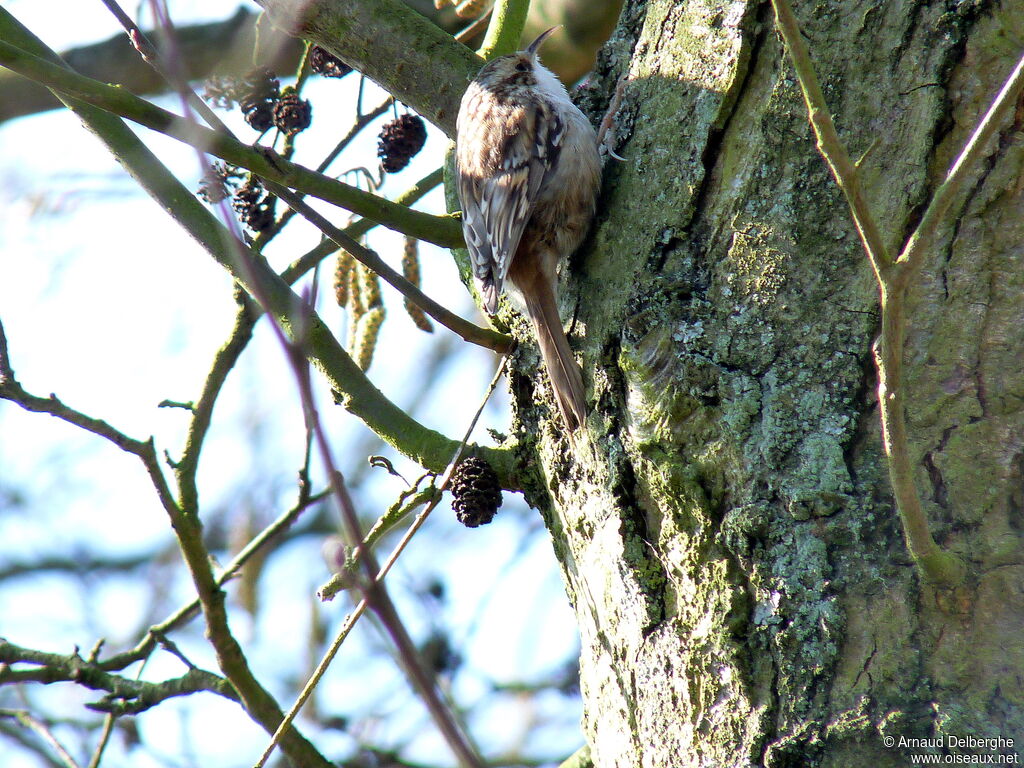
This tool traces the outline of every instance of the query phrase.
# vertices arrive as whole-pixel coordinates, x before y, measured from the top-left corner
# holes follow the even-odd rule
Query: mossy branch
[[[289,265],[281,274],[285,281],[292,284],[326,257],[339,249],[337,244],[328,238]],[[411,205],[443,181],[443,169],[439,168],[414,184],[404,192],[395,198],[395,202],[404,205]],[[363,218],[350,223],[343,231],[352,239],[358,240],[377,225],[370,220]]]
[[[442,466],[450,441],[412,420],[371,385],[320,321],[258,255],[250,252],[221,225],[117,117],[61,93],[62,100],[94,131],[138,182],[226,268],[250,289],[269,299],[267,309],[278,317],[280,323],[300,337],[314,359],[344,393],[352,411],[367,413],[379,425],[386,425],[394,440],[407,448],[405,428],[413,430],[411,453],[428,466],[432,457]],[[177,535],[181,551],[193,579],[206,620],[209,637],[220,666],[252,718],[272,733],[281,722],[284,715],[274,699],[253,675],[243,651],[231,633],[227,619],[225,596],[214,576],[194,506],[181,507],[167,494],[165,482],[160,497]],[[1,37],[56,62],[49,68],[62,69],[56,56],[0,7]],[[293,727],[284,734],[280,745],[293,761],[305,766],[327,766],[327,760]],[[159,468],[151,441],[140,446],[140,455],[149,467]],[[497,465],[510,470],[511,458],[495,451]],[[5,367],[3,377],[5,384],[15,381],[4,349]],[[153,481],[163,481],[162,474]]]
[[[484,64],[483,60],[448,34],[398,0],[308,0],[300,3],[293,0],[258,0],[276,26],[321,46],[367,76],[436,125],[452,139],[455,135],[455,122],[461,97],[469,82]]]
[[[889,473],[908,548],[923,577],[943,586],[956,586],[965,578],[965,566],[958,557],[939,548],[932,535],[915,486],[906,425],[902,372],[906,325],[906,291],[948,209],[977,161],[985,154],[987,141],[995,132],[1001,115],[1019,96],[1024,86],[1024,56],[1018,63],[934,195],[919,225],[908,239],[898,259],[893,261],[881,238],[879,227],[865,200],[857,170],[835,130],[807,50],[788,0],[772,0],[778,27],[794,65],[821,155],[829,166],[846,199],[879,286],[882,321],[881,333],[873,351],[879,378],[878,396]]]
[[[207,691],[238,702],[238,695],[227,680],[211,672],[193,667],[182,676],[157,683],[141,681],[110,673],[91,659],[84,659],[76,652],[66,656],[21,647],[0,638],[0,685],[11,683],[38,682],[46,685],[62,682],[72,682],[92,690],[104,691],[108,694],[97,702],[86,704],[89,709],[119,715],[140,713],[170,698]],[[15,664],[32,666],[15,668]]]
[[[247,169],[264,179],[332,203],[389,228],[446,247],[458,247],[463,243],[461,226],[456,216],[437,216],[417,211],[321,174],[287,160],[271,150],[256,148],[163,109],[120,88],[95,81],[13,45],[7,37],[3,17],[0,15],[0,64],[50,88],[59,95],[76,99],[159,132],[216,156],[230,163]]]
[[[63,95],[72,107],[104,142],[134,178],[224,267],[244,286],[247,280],[257,279],[270,302],[270,309],[287,330],[304,325],[303,347],[309,351],[313,362],[329,380],[343,405],[398,451],[432,471],[442,471],[458,443],[420,424],[386,398],[366,377],[315,313],[302,308],[302,301],[259,255],[248,250],[180,183],[116,116]],[[511,453],[503,449],[480,448],[507,488],[518,488]],[[0,38],[16,42],[17,22],[0,7]],[[249,255],[251,275],[244,275],[237,262],[238,248]],[[63,70],[19,48],[13,48],[16,54],[30,56],[49,70]],[[0,48],[12,49],[10,43],[0,43]]]
[[[530,5],[530,0],[499,0],[495,3],[485,39],[479,51],[480,56],[488,61],[496,57],[512,53],[519,50],[520,44]]]

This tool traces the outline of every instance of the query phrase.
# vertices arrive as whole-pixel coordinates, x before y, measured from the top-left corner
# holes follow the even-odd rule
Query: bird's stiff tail
[[[551,283],[543,280],[534,280],[531,289],[522,291],[528,313],[534,325],[541,353],[551,382],[558,407],[570,433],[585,421],[586,413],[585,395],[581,371],[574,358],[563,329]]]

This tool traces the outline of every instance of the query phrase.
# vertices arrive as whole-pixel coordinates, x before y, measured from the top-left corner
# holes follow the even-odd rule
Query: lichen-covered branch
[[[484,62],[470,50],[457,42],[448,34],[397,0],[259,0],[275,24],[290,34],[301,37],[323,47],[375,81],[402,102],[407,104],[454,139],[458,107],[463,91]]]
[[[480,56],[487,60],[503,55],[512,53],[518,50],[530,5],[530,0],[499,0],[495,4],[485,39],[479,51]]]
[[[922,574],[933,582],[953,587],[963,580],[966,568],[959,558],[939,548],[930,531],[915,484],[906,425],[903,378],[903,354],[906,331],[906,291],[943,218],[975,163],[986,153],[986,145],[1007,105],[1014,103],[1024,87],[1024,56],[1018,63],[933,197],[918,225],[895,262],[886,249],[876,221],[864,197],[857,170],[835,130],[807,50],[788,0],[772,0],[777,26],[784,39],[800,83],[819,150],[844,194],[879,285],[882,329],[873,354],[879,378],[878,397],[890,479],[908,547]]]
[[[304,349],[310,353],[313,362],[327,377],[341,403],[396,450],[430,470],[442,471],[457,446],[456,442],[422,425],[389,400],[373,385],[315,313],[302,308],[303,302],[258,254],[251,253],[174,177],[142,142],[113,114],[65,96],[69,105],[100,138],[139,184],[223,266],[251,292],[257,287],[246,282],[256,280],[270,301],[270,309],[288,330],[302,325]],[[514,489],[520,487],[511,450],[480,447],[477,452],[487,459],[495,469],[504,487]],[[32,53],[41,45],[4,10],[0,7],[0,31],[5,39]],[[237,260],[238,248],[249,254],[249,274],[244,274]]]
[[[76,652],[66,656],[21,647],[0,638],[0,685],[16,683],[35,682],[49,685],[60,682],[72,682],[93,690],[104,691],[108,694],[99,701],[86,705],[89,709],[119,715],[140,713],[170,698],[206,691],[237,701],[238,696],[228,681],[212,672],[192,667],[182,676],[157,683],[141,681],[110,673],[93,660],[84,659]]]
[[[408,235],[447,247],[456,247],[462,243],[461,225],[454,216],[436,216],[411,209],[295,164],[269,150],[256,148],[167,111],[124,90],[92,80],[10,44],[6,35],[4,20],[0,15],[0,64],[36,81],[67,97],[80,100],[113,114],[126,118],[214,155],[234,165],[246,168],[262,178],[322,199]]]
[[[183,503],[192,506],[198,506],[198,495],[196,484],[200,452],[211,423],[213,410],[224,382],[251,338],[254,326],[261,313],[253,301],[246,295],[239,293],[238,297],[240,306],[231,332],[227,340],[216,354],[199,398],[192,410],[184,450],[175,468],[179,490]]]
[[[185,73],[191,79],[202,79],[212,74],[227,75],[243,75],[251,66],[257,14],[240,6],[232,16],[221,21],[176,27]],[[60,55],[74,71],[104,82],[115,82],[139,96],[166,92],[166,84],[151,68],[142,63],[126,36],[119,33],[105,40],[66,51]],[[61,103],[48,89],[13,72],[0,70],[0,123],[18,117],[60,107]],[[275,41],[264,40],[263,50],[273,54],[271,58],[260,63],[279,73],[292,72],[301,54],[302,44],[279,34]]]

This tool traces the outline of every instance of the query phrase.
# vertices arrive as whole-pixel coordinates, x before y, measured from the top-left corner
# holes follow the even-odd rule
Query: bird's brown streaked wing
[[[538,197],[558,158],[564,126],[545,104],[536,109],[523,111],[521,120],[505,124],[504,135],[500,136],[498,164],[491,174],[480,177],[459,173],[459,191],[463,206],[463,226],[473,263],[474,274],[480,282],[487,312],[493,313],[511,262]]]

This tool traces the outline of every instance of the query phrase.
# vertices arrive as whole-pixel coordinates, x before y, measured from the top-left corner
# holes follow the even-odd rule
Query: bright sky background
[[[185,411],[155,407],[163,399],[195,400],[214,353],[227,337],[235,311],[228,276],[142,192],[70,113],[53,112],[0,124],[0,311],[18,380],[35,395],[57,394],[64,402],[141,439],[154,434],[158,448],[179,456],[187,421]],[[392,577],[404,615],[417,637],[426,632],[422,607],[402,587],[420,588],[436,574],[448,590],[442,618],[466,663],[456,682],[460,700],[470,703],[484,696],[484,674],[505,681],[536,680],[575,657],[576,631],[546,533],[537,514],[506,494],[506,503],[494,524],[471,531],[456,524],[446,503],[439,507]],[[171,540],[169,526],[136,459],[57,420],[0,402],[0,566],[55,553],[138,552]],[[304,434],[294,381],[278,345],[261,322],[256,338],[227,382],[203,455],[201,498],[205,510],[226,509],[229,517],[256,506],[268,519],[292,505]],[[112,647],[135,642],[139,622],[162,620],[170,610],[150,617],[149,589],[123,578],[99,578],[86,595],[63,577],[43,576],[0,583],[0,635],[21,645],[64,653],[105,636]],[[405,406],[425,387],[423,361],[440,340],[460,350],[416,410],[417,418],[453,437],[462,434],[498,363],[492,353],[460,343],[443,328],[431,337],[416,330],[390,288],[384,287],[388,316],[370,376],[389,396]],[[311,594],[330,576],[314,542],[302,540],[286,547],[263,577],[266,599],[259,626],[246,626],[245,613],[235,610],[233,625],[256,668],[286,707],[295,696],[294,682],[305,673]],[[185,742],[203,765],[252,765],[266,739],[232,703],[204,694],[163,705],[137,720],[154,753],[111,751],[112,764],[189,765]],[[364,629],[342,651],[321,691],[344,714],[407,689],[390,660],[370,653],[381,637]],[[57,50],[107,38],[120,30],[100,3],[11,0],[4,7]],[[312,77],[303,95],[313,102],[314,126],[300,137],[296,161],[314,167],[351,123],[357,77],[339,81]],[[553,695],[536,714],[537,754],[571,753],[580,743],[578,703]],[[351,476],[363,474],[366,429],[331,403],[325,386],[317,394],[340,468]],[[448,253],[421,244],[425,291],[451,308],[479,321]],[[420,755],[439,765],[445,752],[422,710],[399,717],[383,711],[376,740],[405,729],[417,734]],[[197,187],[199,164],[192,149],[139,128],[146,141],[192,190]],[[447,140],[432,128],[426,147],[407,171],[387,181],[382,192],[392,197],[441,164]],[[510,702],[474,713],[475,736],[491,750],[512,743]],[[400,491],[398,482],[377,470],[355,493],[362,510],[383,509]],[[311,227],[294,226],[267,253],[279,268],[319,241]],[[229,17],[237,3],[171,1],[177,23]],[[476,440],[489,442],[483,427],[508,428],[507,386],[502,382],[477,429]],[[32,692],[82,717],[81,703],[99,698],[67,685]],[[375,167],[376,127],[331,168],[336,174],[356,163]],[[332,302],[329,274],[322,284],[321,313],[344,340],[342,314]],[[369,244],[398,267],[401,239],[378,229]],[[184,668],[168,654],[157,654],[147,670],[148,679],[180,675]],[[171,611],[192,594],[178,567],[166,588]],[[349,607],[341,598],[318,609],[332,635]],[[305,725],[330,756],[348,744],[338,733],[320,734]],[[198,665],[216,670],[212,656],[200,642],[183,648]],[[21,753],[0,759],[4,768],[42,765]],[[223,115],[242,138],[256,137],[235,113]],[[444,205],[439,189],[417,207],[439,213]],[[368,110],[384,95],[371,86],[363,102]],[[344,212],[321,205],[333,221],[344,224]],[[22,706],[8,696],[0,688],[0,707]],[[395,462],[401,472],[416,475],[415,467]],[[175,98],[156,101],[178,112]],[[15,490],[26,503],[3,495]]]

